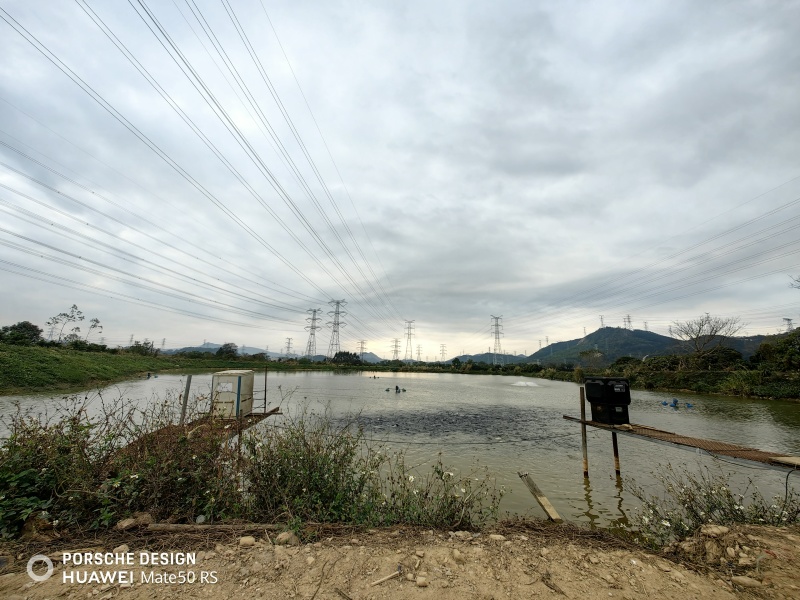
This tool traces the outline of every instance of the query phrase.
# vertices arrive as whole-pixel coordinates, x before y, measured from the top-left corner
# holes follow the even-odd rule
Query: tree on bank
[[[59,343],[70,344],[81,340],[80,336],[81,328],[77,324],[83,321],[85,318],[82,312],[78,308],[76,304],[73,304],[69,311],[60,313],[50,318],[45,325],[49,327],[48,340],[52,340],[58,330],[56,341]],[[103,328],[98,318],[93,318],[89,321],[90,325],[85,337],[82,341],[88,342],[89,338],[93,331],[102,332]],[[68,334],[64,336],[64,332],[69,324],[76,324],[70,329]]]
[[[236,358],[238,354],[238,346],[233,343],[225,343],[216,351],[215,356],[222,358]]]
[[[344,351],[340,351],[335,354],[335,356],[329,361],[335,364],[350,365],[361,365],[362,362],[358,354],[350,352]]]
[[[58,333],[56,341],[60,342],[64,341],[64,330],[70,323],[77,323],[84,320],[84,314],[78,309],[77,305],[73,304],[69,311],[60,313],[50,318],[45,324],[50,328],[48,339],[52,340],[55,334],[56,329],[58,329]],[[74,337],[80,332],[80,327],[76,326],[71,331]]]
[[[0,343],[15,345],[33,345],[41,340],[42,329],[28,321],[24,321],[0,328]]]
[[[724,344],[727,339],[735,336],[746,325],[737,317],[719,317],[706,314],[698,318],[686,321],[674,321],[669,329],[670,335],[686,343],[692,350],[693,354],[702,354],[717,348]]]

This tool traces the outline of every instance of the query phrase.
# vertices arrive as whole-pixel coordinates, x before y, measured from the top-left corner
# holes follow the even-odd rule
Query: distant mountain
[[[641,359],[647,356],[671,354],[689,352],[689,346],[680,340],[648,331],[615,327],[603,327],[584,337],[564,342],[556,342],[538,351],[529,357],[529,361],[538,361],[542,364],[553,363],[588,363],[587,359],[581,359],[580,352],[595,349],[603,354],[603,362],[610,363],[625,355]],[[766,336],[758,335],[745,337],[731,338],[724,345],[740,351],[745,359],[754,354]]]
[[[524,355],[517,355],[486,353],[471,355],[461,355],[457,357],[462,363],[471,360],[476,363],[481,362],[493,365],[496,358],[498,364],[523,364],[531,362],[530,358]],[[453,359],[446,359],[445,363],[451,363]]]
[[[180,349],[166,349],[161,352],[163,354],[170,355],[178,353],[199,352],[209,353],[214,354],[221,346],[221,344],[205,343],[203,345],[199,346],[179,348]]]
[[[378,363],[383,361],[384,359],[371,352],[365,352],[363,358],[364,362],[373,364]]]
[[[588,364],[587,358],[581,359],[580,352],[596,349],[603,355],[603,363],[610,363],[623,356],[640,357],[687,352],[688,348],[685,343],[673,338],[648,331],[615,327],[603,327],[582,338],[560,342],[555,342],[529,356],[503,354],[496,357],[501,364],[521,364],[535,362],[542,364],[556,363]],[[762,342],[770,336],[756,335],[729,339],[725,345],[740,351],[745,359],[755,353]],[[215,353],[222,344],[206,343],[200,346],[163,350],[164,355],[193,351]],[[492,364],[496,358],[492,352],[472,355],[461,355],[457,357],[462,363],[468,360]],[[374,364],[387,360],[367,351],[364,355],[364,362]],[[263,353],[263,349],[245,346],[239,349],[239,354],[248,355]],[[268,352],[270,359],[286,358],[285,353]],[[322,362],[326,360],[325,355],[315,355],[312,362]],[[302,358],[302,355],[292,353],[291,358]],[[442,362],[449,364],[454,359],[450,358]]]
[[[531,355],[529,360],[538,361],[542,364],[553,363],[587,363],[587,359],[581,360],[580,353],[584,351],[596,350],[603,354],[603,362],[611,362],[623,356],[632,356],[641,359],[648,355],[666,354],[681,351],[681,341],[649,331],[616,327],[603,327],[581,338],[563,342],[555,342]]]
[[[762,335],[755,335],[753,336],[739,337],[733,338],[729,341],[728,346],[741,352],[744,358],[748,358],[754,354],[758,349],[761,343],[774,336]]]

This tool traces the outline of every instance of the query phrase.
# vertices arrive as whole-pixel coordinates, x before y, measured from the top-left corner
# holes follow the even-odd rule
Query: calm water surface
[[[405,450],[408,464],[421,464],[421,472],[441,454],[445,464],[463,473],[485,466],[509,492],[504,498],[500,510],[516,514],[544,515],[516,473],[528,471],[562,516],[569,520],[606,526],[624,522],[639,501],[626,490],[632,480],[654,494],[660,490],[651,473],[670,465],[730,474],[743,487],[750,478],[766,496],[784,492],[784,473],[724,462],[704,454],[619,435],[622,481],[615,478],[610,434],[588,429],[590,482],[583,479],[579,424],[563,420],[562,415],[580,416],[577,384],[528,378],[415,373],[381,373],[337,374],[329,372],[269,373],[267,403],[291,413],[305,407],[318,411],[329,408],[336,419],[357,415],[368,437],[385,442],[392,450]],[[670,431],[794,455],[800,454],[800,404],[685,394],[632,391],[631,421]],[[90,412],[99,410],[100,401],[124,398],[146,405],[176,397],[183,389],[186,375],[162,375],[157,378],[134,380],[80,395],[90,399]],[[15,402],[28,409],[52,413],[61,398],[42,395],[0,397],[0,414],[11,414]],[[205,410],[212,375],[193,375],[191,399]],[[264,374],[256,374],[255,408],[262,409],[264,400]],[[681,402],[677,410],[660,404],[675,397]],[[396,384],[407,391],[394,393]],[[0,436],[6,428],[0,423]]]

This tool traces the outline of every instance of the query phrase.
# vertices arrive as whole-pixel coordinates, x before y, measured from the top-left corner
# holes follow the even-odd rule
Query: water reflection
[[[592,499],[592,490],[590,480],[589,478],[584,478],[583,481],[584,497],[586,509],[582,514],[585,515],[587,522],[591,528],[595,528],[598,524],[599,519],[595,509],[594,503]]]

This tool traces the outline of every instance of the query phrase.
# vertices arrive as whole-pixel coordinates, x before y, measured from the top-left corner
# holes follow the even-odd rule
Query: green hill
[[[641,359],[647,356],[670,354],[680,354],[689,351],[688,347],[680,340],[648,331],[615,327],[603,327],[580,339],[553,343],[530,356],[528,361],[538,361],[542,364],[561,364],[566,363],[590,365],[593,361],[604,364],[608,364],[623,356],[630,356]],[[766,336],[758,335],[745,337],[732,338],[726,341],[725,345],[739,351],[746,358],[754,354]],[[599,354],[595,357],[582,353],[595,351]]]

